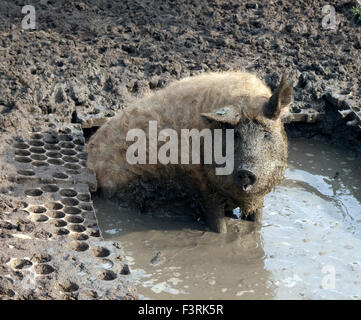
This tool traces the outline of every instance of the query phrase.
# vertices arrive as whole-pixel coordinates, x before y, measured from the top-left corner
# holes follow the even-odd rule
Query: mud
[[[233,228],[226,236],[208,232],[205,226],[186,217],[175,219],[157,212],[150,216],[134,212],[98,197],[94,197],[94,203],[104,239],[120,241],[123,245],[132,271],[132,276],[138,284],[138,292],[143,298],[162,299],[361,299],[359,287],[361,283],[361,257],[359,249],[361,242],[361,183],[360,158],[353,152],[343,148],[325,145],[323,140],[291,139],[289,165],[284,182],[266,197],[263,224],[261,230],[252,230],[252,223],[238,220],[229,221]]]
[[[347,0],[339,1],[299,1],[295,3],[286,0],[261,2],[255,1],[164,1],[144,0],[132,1],[95,0],[73,1],[55,0],[9,1],[0,2],[0,76],[0,127],[3,132],[19,126],[31,128],[28,123],[29,115],[35,116],[48,115],[56,115],[65,121],[81,122],[88,126],[92,119],[99,123],[102,118],[112,116],[116,110],[123,108],[132,97],[141,95],[164,86],[172,80],[207,71],[237,70],[241,69],[254,72],[274,89],[282,71],[291,71],[297,94],[293,110],[299,119],[305,108],[312,114],[310,122],[315,120],[324,110],[326,93],[330,91],[340,94],[347,94],[356,101],[360,101],[360,27],[353,18],[351,9],[355,2]],[[25,30],[21,29],[22,5],[33,5],[36,10],[36,30]],[[333,5],[336,11],[337,28],[333,31],[322,28],[322,9],[324,5]]]

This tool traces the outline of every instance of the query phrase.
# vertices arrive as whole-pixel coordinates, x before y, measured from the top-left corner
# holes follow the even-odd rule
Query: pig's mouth
[[[255,183],[256,185],[257,178],[255,174],[251,171],[250,170],[240,169],[242,170],[238,170],[235,177],[237,185],[238,185],[241,192],[246,193],[250,193],[254,188]]]
[[[252,185],[250,184],[243,184],[241,188],[243,192],[248,192],[252,190]]]

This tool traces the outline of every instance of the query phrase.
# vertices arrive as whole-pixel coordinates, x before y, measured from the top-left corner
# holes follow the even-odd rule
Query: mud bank
[[[298,1],[294,3],[286,0],[261,2],[255,1],[166,1],[141,0],[137,1],[87,0],[82,1],[44,0],[18,1],[1,1],[0,6],[1,53],[0,58],[0,128],[4,132],[20,125],[25,127],[30,115],[57,115],[67,122],[87,122],[90,114],[95,118],[110,116],[117,110],[125,106],[128,99],[162,87],[173,80],[202,72],[242,69],[253,72],[263,79],[274,89],[283,71],[287,70],[292,73],[297,95],[293,111],[298,114],[304,109],[310,109],[314,120],[318,112],[323,112],[325,104],[324,97],[329,91],[339,94],[346,94],[359,104],[361,95],[360,82],[360,26],[355,23],[351,11],[354,1]],[[36,10],[36,30],[23,30],[21,26],[22,14],[21,9],[24,4],[32,4]],[[322,9],[325,4],[335,6],[337,27],[334,31],[322,28]]]

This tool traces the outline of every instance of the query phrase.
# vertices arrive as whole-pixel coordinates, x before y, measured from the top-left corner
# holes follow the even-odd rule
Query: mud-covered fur
[[[239,72],[201,74],[178,81],[159,91],[136,101],[102,126],[91,138],[88,145],[88,158],[87,165],[95,172],[99,185],[108,196],[116,196],[128,201],[135,202],[142,210],[146,210],[154,199],[168,200],[187,199],[194,207],[201,208],[205,220],[212,230],[219,232],[226,232],[226,225],[223,218],[226,212],[237,206],[241,208],[244,218],[259,221],[261,217],[264,196],[283,178],[287,160],[287,140],[282,121],[282,117],[292,100],[293,94],[292,87],[284,76],[273,96],[271,91],[262,81],[252,74]],[[181,129],[235,128],[235,168],[233,174],[226,176],[215,176],[215,165],[192,164],[184,165],[140,164],[130,165],[126,159],[126,150],[133,142],[126,142],[127,131],[134,128],[141,129],[148,133],[149,120],[156,120],[158,124],[158,131],[167,128],[177,130],[179,139]],[[249,191],[244,192],[236,182],[237,171],[242,169],[250,170],[256,174],[257,180]],[[223,116],[216,110],[228,110]]]

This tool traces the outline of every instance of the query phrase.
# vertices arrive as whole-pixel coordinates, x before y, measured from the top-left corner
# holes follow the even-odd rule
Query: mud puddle
[[[354,156],[352,152],[327,145],[319,141],[298,139],[290,141],[289,165],[284,182],[266,197],[262,229],[250,231],[252,225],[248,222],[233,220],[228,234],[220,235],[208,232],[202,224],[185,219],[144,215],[119,206],[95,196],[94,201],[101,230],[105,240],[119,240],[124,246],[133,276],[137,283],[140,296],[146,299],[334,299],[361,299],[361,159]]]

